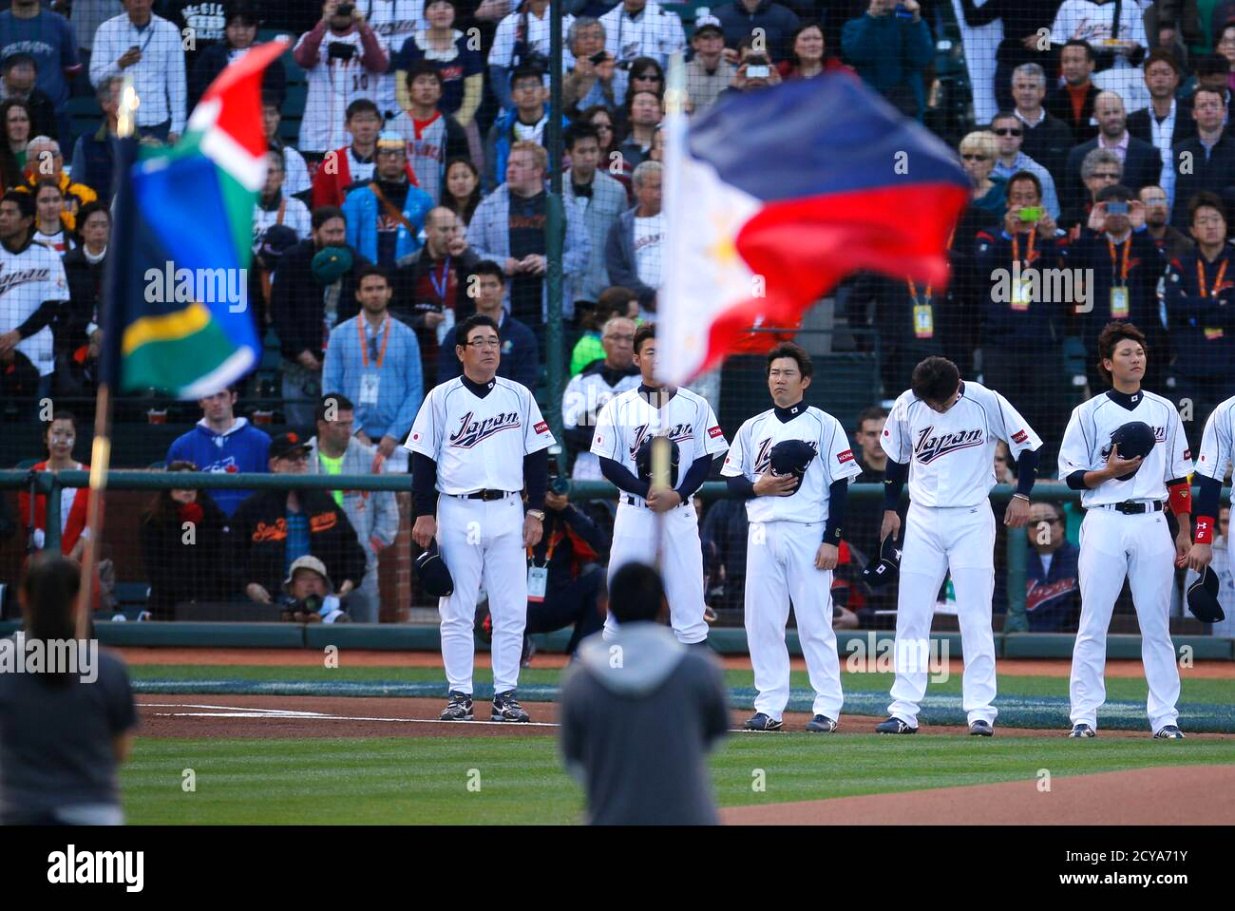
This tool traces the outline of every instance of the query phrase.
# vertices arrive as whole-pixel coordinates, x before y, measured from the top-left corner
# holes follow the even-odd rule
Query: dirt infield
[[[1186,825],[1229,824],[1235,819],[1235,766],[1191,766],[1183,776],[1177,767],[1152,768],[1053,779],[1049,792],[1040,791],[1037,777],[1021,781],[801,802],[725,808],[720,811],[724,823],[742,825],[1143,825]]]

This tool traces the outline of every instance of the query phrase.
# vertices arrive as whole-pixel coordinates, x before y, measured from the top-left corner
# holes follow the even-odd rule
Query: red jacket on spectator
[[[323,206],[342,206],[345,198],[344,190],[354,182],[350,170],[349,145],[333,151],[333,158],[337,166],[332,168],[326,167],[326,161],[332,160],[329,152],[326,160],[317,168],[312,182],[311,209]],[[404,169],[412,186],[420,186],[410,163]]]
[[[61,538],[61,552],[66,555],[70,554],[80,538],[86,524],[89,495],[88,488],[77,488]],[[46,530],[46,496],[41,494],[35,498],[33,506],[33,522],[36,529]],[[31,516],[31,502],[28,490],[23,490],[19,495],[20,528],[25,529],[29,527]],[[33,466],[33,471],[45,471],[48,467],[45,459]],[[89,466],[81,463],[80,470],[89,471]]]

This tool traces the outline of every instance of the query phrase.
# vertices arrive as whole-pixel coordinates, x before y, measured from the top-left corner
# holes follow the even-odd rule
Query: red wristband
[[[1181,483],[1169,487],[1169,500],[1171,511],[1178,516],[1181,514],[1189,514],[1191,511],[1191,487],[1186,483]]]
[[[1215,522],[1214,518],[1209,516],[1198,516],[1196,522],[1196,527],[1194,541],[1198,544],[1212,544],[1213,540],[1213,533]]]

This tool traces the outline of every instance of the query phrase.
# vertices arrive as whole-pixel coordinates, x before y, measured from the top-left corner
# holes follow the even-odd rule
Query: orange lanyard
[[[363,361],[363,365],[366,369],[369,365],[367,340],[365,326],[367,320],[362,313],[357,318],[358,330]],[[382,368],[390,331],[391,318],[388,314],[383,324],[381,347],[375,364],[378,369]]]
[[[547,548],[544,565],[547,566],[552,559],[556,545],[564,536],[564,534],[555,534],[550,540]],[[530,546],[527,550],[529,560],[535,561],[533,550]]]
[[[1127,279],[1129,271],[1129,260],[1131,244],[1131,236],[1124,242],[1122,254],[1122,264],[1120,268],[1118,285],[1123,286],[1127,286]],[[1108,245],[1110,254],[1112,269],[1112,284],[1116,284],[1114,277],[1116,266],[1116,253],[1114,244],[1108,237]]]
[[[1034,258],[1034,249],[1036,237],[1036,225],[1030,229],[1025,262],[1025,268],[1029,268]],[[1014,264],[1020,260],[1019,234],[1013,234],[1011,238]]]
[[[1227,268],[1229,260],[1224,258],[1219,269],[1215,282],[1211,290],[1207,292],[1205,281],[1205,275],[1203,255],[1198,253],[1197,268],[1199,289],[1202,297],[1217,297],[1221,287]]]
[[[914,306],[923,305],[919,300],[916,283],[912,278],[907,278],[908,289]],[[923,297],[924,301],[924,305],[929,306],[933,296],[933,284],[928,284],[925,289]],[[956,229],[955,226],[949,236],[945,252],[949,254],[953,243]]]

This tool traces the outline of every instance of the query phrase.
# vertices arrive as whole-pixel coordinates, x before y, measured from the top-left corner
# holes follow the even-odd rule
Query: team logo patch
[[[722,436],[722,429],[718,426],[714,426],[708,430],[709,437],[714,439]]]
[[[839,463],[844,464],[854,460],[854,456],[851,450],[848,449],[835,455]]]
[[[1028,437],[1026,431],[1021,430],[1012,435],[1013,442],[1020,444],[1025,442]]]
[[[1191,459],[1191,454],[1190,449],[1185,449],[1184,456],[1185,460]],[[1202,456],[1200,461],[1204,461],[1204,456]]]
[[[411,438],[413,442],[419,441],[421,435],[417,432],[413,432],[412,436]]]
[[[547,422],[541,421],[534,426],[534,432],[538,434],[546,432],[548,428]]]

